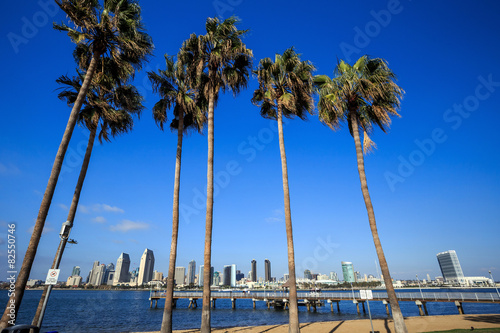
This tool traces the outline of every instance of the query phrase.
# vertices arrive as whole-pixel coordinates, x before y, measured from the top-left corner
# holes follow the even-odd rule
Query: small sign
[[[367,300],[373,299],[373,297],[372,290],[360,290],[360,298],[363,299],[369,299]]]
[[[60,269],[49,269],[45,283],[45,285],[56,285],[57,283],[60,271]]]

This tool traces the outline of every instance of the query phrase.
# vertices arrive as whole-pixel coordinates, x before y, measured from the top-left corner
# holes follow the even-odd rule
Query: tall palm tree
[[[214,148],[214,110],[218,100],[218,96],[220,89],[224,92],[229,89],[235,94],[239,93],[241,89],[247,86],[251,67],[252,53],[242,41],[242,37],[246,34],[247,30],[238,30],[236,26],[238,19],[231,17],[221,22],[218,18],[208,18],[206,22],[206,34],[199,36],[192,34],[189,39],[185,41],[179,55],[179,59],[183,64],[187,64],[188,75],[195,79],[198,89],[202,91],[208,102],[208,147],[206,226],[204,256],[202,321],[201,326],[201,333],[210,333],[210,297],[211,265],[211,253],[213,210],[213,170]]]
[[[16,281],[15,290],[8,302],[0,322],[0,330],[6,328],[9,324],[10,304],[15,304],[13,316],[17,316],[39,243],[66,152],[83,102],[95,72],[99,57],[105,55],[113,59],[118,63],[131,63],[136,69],[140,69],[147,56],[152,53],[153,45],[150,37],[145,33],[141,18],[139,5],[133,0],[104,0],[104,5],[100,5],[99,0],[55,0],[59,7],[66,13],[75,28],[72,28],[65,24],[53,24],[56,30],[67,32],[69,36],[75,43],[88,45],[92,51],[92,59],[88,67],[83,69],[87,72],[78,95],[73,105],[64,134],[57,152],[49,179],[26,253]]]
[[[101,145],[103,141],[111,142],[110,138],[131,130],[133,126],[133,115],[139,115],[144,106],[142,104],[143,99],[134,86],[121,82],[129,79],[130,72],[124,74],[123,67],[118,67],[108,58],[102,58],[101,61],[109,63],[105,66],[107,72],[113,74],[103,75],[98,75],[100,84],[93,84],[87,92],[86,98],[80,111],[78,122],[90,131],[87,147],[69,211],[67,219],[70,225],[68,235],[73,225],[81,192],[88,168],[95,139],[100,124],[100,130],[98,138]],[[64,75],[57,79],[58,83],[65,86],[60,94],[59,99],[66,100],[69,106],[74,103],[80,90],[84,75],[80,73],[72,79]],[[43,319],[42,307],[50,295],[49,286],[45,286],[35,315],[32,324],[40,327]],[[52,265],[53,270],[58,268],[67,243],[68,237],[62,237]]]
[[[176,157],[174,191],[173,208],[172,235],[169,264],[165,305],[161,329],[162,333],[172,332],[172,318],[174,283],[175,267],[176,263],[179,222],[179,203],[180,181],[181,161],[183,134],[190,129],[195,129],[200,132],[205,121],[206,103],[205,99],[192,87],[192,83],[186,73],[186,66],[174,61],[173,57],[165,55],[166,65],[166,70],[160,70],[157,72],[148,72],[148,76],[153,86],[153,91],[159,94],[161,98],[153,108],[153,117],[162,130],[165,122],[167,121],[167,114],[166,110],[173,107],[174,118],[170,125],[172,131],[177,131],[178,139]]]
[[[341,122],[347,122],[349,130],[354,139],[361,188],[368,215],[369,223],[392,310],[396,333],[407,333],[406,325],[399,306],[387,263],[378,234],[373,206],[368,189],[365,171],[364,160],[359,131],[363,129],[365,154],[375,145],[369,136],[375,124],[384,132],[389,128],[391,121],[390,116],[400,116],[397,112],[400,106],[400,101],[404,92],[395,82],[396,76],[388,66],[385,60],[378,58],[370,58],[365,55],[358,59],[353,66],[342,61],[336,66],[334,79],[321,75],[315,77],[315,84],[318,90],[319,96],[318,108],[321,121],[325,123],[334,130],[338,128]]]
[[[285,215],[288,257],[290,292],[289,321],[289,332],[300,332],[299,326],[297,296],[294,252],[288,176],[283,129],[283,117],[290,118],[296,116],[304,120],[308,113],[312,113],[314,107],[312,98],[313,88],[312,72],[316,68],[308,61],[301,61],[293,47],[286,50],[282,55],[276,53],[274,62],[269,58],[265,58],[260,61],[258,68],[254,72],[257,76],[259,83],[259,88],[255,90],[252,100],[253,103],[261,108],[260,112],[263,117],[277,120],[278,124],[280,153],[281,157]]]

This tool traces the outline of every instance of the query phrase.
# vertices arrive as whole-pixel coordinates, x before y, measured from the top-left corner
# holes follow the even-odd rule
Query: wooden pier
[[[462,303],[496,303],[500,304],[500,295],[496,293],[486,292],[451,292],[447,293],[443,292],[397,292],[398,301],[406,301],[415,302],[419,310],[421,316],[429,315],[426,306],[427,302],[453,302],[457,307],[459,313],[464,314]],[[318,307],[324,306],[329,303],[332,312],[334,312],[334,308],[333,304],[336,303],[337,312],[340,312],[340,302],[353,302],[356,306],[358,314],[360,314],[360,304],[364,313],[366,313],[365,306],[366,299],[361,299],[359,291],[351,292],[297,292],[298,306],[306,306],[308,311],[316,311]],[[261,301],[265,302],[268,309],[272,307],[276,309],[287,309],[289,306],[289,295],[287,292],[275,291],[277,292],[259,291],[244,292],[242,291],[230,291],[224,292],[212,291],[211,296],[211,307],[216,309],[216,299],[230,299],[232,304],[232,308],[236,310],[236,299],[251,299],[253,303],[253,307],[255,310],[257,301]],[[175,308],[178,299],[189,299],[189,308],[197,308],[197,299],[202,299],[203,294],[202,291],[187,292],[181,291],[174,292],[173,304]],[[387,314],[390,315],[390,304],[386,292],[380,292],[374,291],[373,298],[369,301],[381,301],[385,306]],[[159,299],[165,298],[165,291],[152,291],[150,294],[150,307],[157,307]]]

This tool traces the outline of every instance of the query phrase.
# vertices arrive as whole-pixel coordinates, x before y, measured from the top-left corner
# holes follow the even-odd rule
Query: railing
[[[449,301],[488,302],[499,302],[500,298],[497,293],[483,292],[447,292],[396,292],[398,299],[402,300]],[[235,291],[233,292],[212,292],[210,297],[215,298],[262,299],[267,298],[271,299],[280,298],[288,298],[290,293],[279,291],[253,291],[249,292]],[[351,300],[355,299],[360,300],[360,295],[359,291],[349,292],[324,292],[297,292],[297,299],[311,299],[326,300],[330,299]],[[190,292],[176,291],[173,297],[180,298],[202,298],[203,294],[201,291]],[[373,300],[387,300],[388,297],[386,292],[373,292]],[[165,291],[152,291],[150,297],[156,298],[159,297],[165,297]]]

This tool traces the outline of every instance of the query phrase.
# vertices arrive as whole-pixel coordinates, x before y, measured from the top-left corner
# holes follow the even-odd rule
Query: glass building
[[[346,262],[342,261],[341,263],[344,280],[346,282],[355,282],[355,279],[353,266],[352,262]]]
[[[446,282],[457,282],[461,284],[465,283],[464,275],[455,250],[451,250],[443,252],[437,254],[437,259],[443,276]]]

